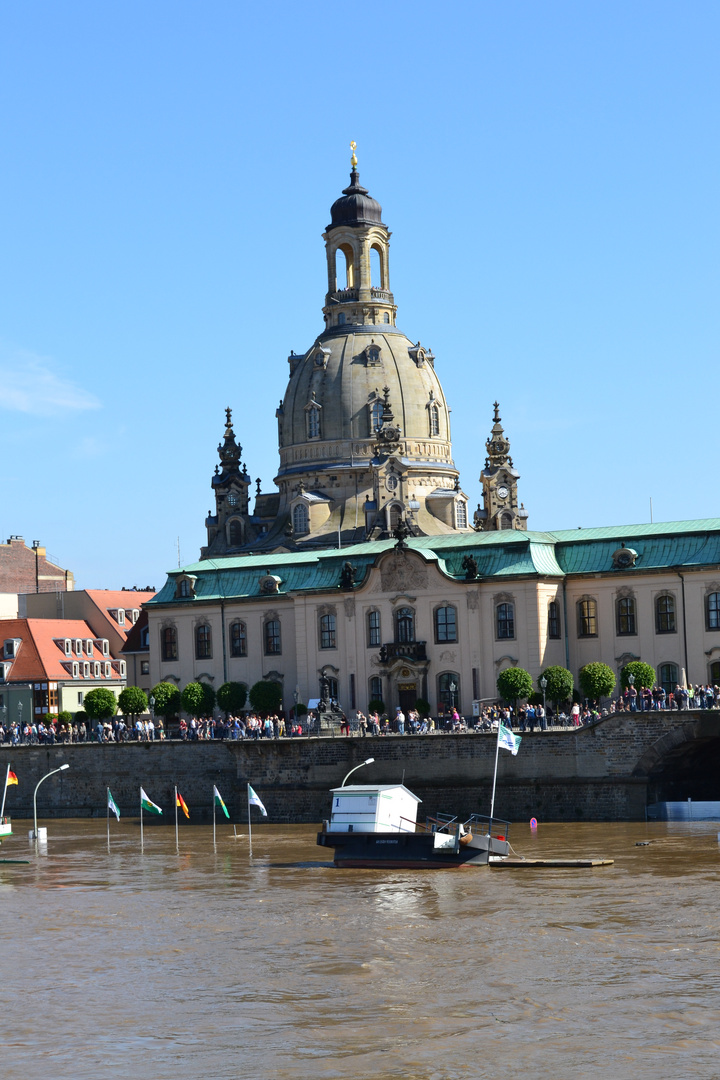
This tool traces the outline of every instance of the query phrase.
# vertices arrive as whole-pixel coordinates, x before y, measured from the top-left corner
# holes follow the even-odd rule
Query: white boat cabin
[[[352,785],[331,789],[332,801],[331,817],[327,832],[358,832],[371,833],[393,831],[415,832],[418,805],[422,801],[402,784],[396,785]]]

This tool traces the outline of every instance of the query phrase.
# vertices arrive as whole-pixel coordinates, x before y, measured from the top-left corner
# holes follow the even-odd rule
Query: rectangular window
[[[374,610],[367,613],[367,641],[368,647],[379,647],[381,643],[380,611]]]
[[[83,704],[84,694],[83,692],[78,692],[77,697],[77,701],[78,705],[82,705]]]
[[[336,618],[334,614],[327,614],[320,617],[320,647],[323,649],[336,649]]]
[[[548,606],[548,637],[551,639],[557,639],[561,638],[559,605],[557,601],[551,601]]]
[[[141,662],[141,675],[149,675],[149,661],[145,660]]]
[[[280,623],[278,619],[271,619],[266,622],[264,627],[265,651],[265,655],[281,655],[281,646]]]
[[[456,609],[452,606],[444,606],[437,609],[435,613],[435,634],[437,643],[457,642]]]
[[[350,681],[350,705],[351,709],[355,709],[356,707],[355,675],[352,672],[349,677]]]
[[[595,599],[589,598],[578,602],[577,606],[578,618],[578,637],[593,637],[597,636],[597,605]]]
[[[515,635],[514,630],[514,604],[510,603],[502,603],[497,605],[496,612],[496,636],[498,640],[510,639],[514,639]]]

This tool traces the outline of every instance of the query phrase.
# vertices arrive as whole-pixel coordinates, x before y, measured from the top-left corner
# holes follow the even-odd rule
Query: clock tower
[[[526,531],[528,514],[523,505],[518,503],[517,484],[519,473],[514,469],[512,459],[509,455],[510,443],[505,437],[499,413],[499,403],[494,402],[494,422],[490,436],[486,443],[487,455],[484,468],[480,477],[483,489],[483,507],[478,506],[474,516],[475,529],[479,531],[493,531],[511,529]]]

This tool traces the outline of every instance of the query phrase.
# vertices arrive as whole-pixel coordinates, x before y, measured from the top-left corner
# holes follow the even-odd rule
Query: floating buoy
[[[536,830],[538,826],[537,818],[533,817],[530,820],[530,827],[532,830]]]

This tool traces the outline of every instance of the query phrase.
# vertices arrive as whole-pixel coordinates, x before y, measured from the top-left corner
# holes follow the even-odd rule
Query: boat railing
[[[471,830],[474,824],[477,832],[483,832],[489,835],[493,835],[498,839],[508,840],[511,822],[496,816],[491,817],[487,815],[473,814],[464,824],[465,828]]]

